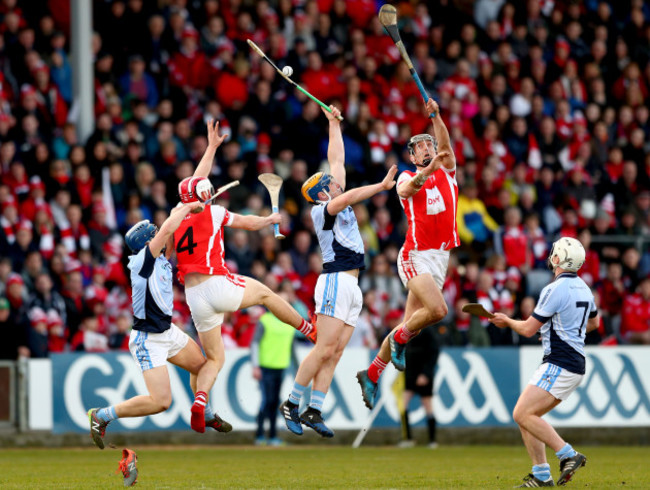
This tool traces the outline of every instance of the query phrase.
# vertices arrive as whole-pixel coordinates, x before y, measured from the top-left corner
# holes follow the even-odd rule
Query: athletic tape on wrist
[[[423,175],[422,173],[418,173],[413,179],[413,182],[416,187],[422,187],[425,182],[426,182],[427,176]]]

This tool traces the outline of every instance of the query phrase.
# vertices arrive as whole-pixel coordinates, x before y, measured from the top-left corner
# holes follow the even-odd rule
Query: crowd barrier
[[[28,361],[27,370],[28,429],[52,431],[56,433],[83,432],[88,430],[87,410],[91,407],[111,405],[137,394],[146,394],[146,389],[141,373],[128,353],[108,353],[104,354],[58,354],[48,359]],[[541,360],[541,347],[518,348],[448,348],[441,351],[434,382],[436,419],[442,427],[513,427],[512,412],[518,396]],[[593,347],[588,349],[587,373],[582,384],[572,396],[546,417],[557,427],[631,427],[650,426],[650,347]],[[253,430],[261,398],[258,383],[253,378],[248,348],[227,351],[227,360],[210,397],[214,407],[239,430]],[[350,348],[346,350],[337,368],[324,408],[325,418],[334,429],[360,429],[367,424],[371,412],[363,404],[355,377],[356,371],[367,368],[374,355],[370,350]],[[186,372],[169,365],[173,402],[168,411],[146,418],[122,419],[111,424],[112,431],[185,430],[189,428],[190,407],[193,399]],[[396,399],[400,392],[395,389],[398,373],[390,365],[381,380],[379,397],[383,398],[372,427],[396,427],[400,424]],[[289,393],[295,369],[287,369],[282,389],[283,398]],[[415,424],[423,420],[425,414],[420,407],[410,415]],[[305,356],[309,349],[301,348],[296,352],[298,361]]]

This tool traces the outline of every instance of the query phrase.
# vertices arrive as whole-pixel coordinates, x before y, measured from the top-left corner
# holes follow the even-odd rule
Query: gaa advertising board
[[[541,348],[445,349],[440,355],[434,383],[434,409],[440,425],[450,427],[482,427],[514,426],[512,412],[518,396],[541,360]],[[88,408],[115,404],[132,396],[147,393],[141,373],[128,353],[54,355],[51,359],[29,361],[29,382],[30,428],[57,432],[84,432],[88,430]],[[546,418],[555,425],[576,427],[603,426],[650,426],[650,379],[645,373],[650,372],[650,348],[588,348],[587,375],[577,392]],[[211,394],[213,407],[238,430],[254,430],[261,397],[259,385],[253,378],[248,349],[227,350],[225,365]],[[358,347],[346,350],[338,366],[323,409],[326,420],[334,430],[360,429],[367,423],[370,413],[363,403],[355,376],[357,371],[367,368],[375,353]],[[111,424],[113,431],[188,430],[192,396],[187,373],[168,364],[173,400],[169,411],[150,417],[119,420]],[[399,374],[390,364],[381,379],[377,405],[379,409],[372,427],[397,427],[399,423],[398,399],[401,395]],[[291,389],[295,368],[286,370],[280,398],[286,397]],[[411,419],[414,423],[423,422],[425,412],[414,403]],[[301,360],[310,350],[299,348],[296,361]],[[303,399],[309,400],[309,391]]]

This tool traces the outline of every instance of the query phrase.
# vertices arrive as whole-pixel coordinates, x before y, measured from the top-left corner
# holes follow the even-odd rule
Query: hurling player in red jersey
[[[447,129],[439,114],[439,106],[432,98],[426,104],[427,113],[437,115],[432,118],[434,137],[428,134],[422,134],[411,137],[408,144],[411,162],[418,168],[416,172],[404,171],[398,179],[396,189],[408,221],[407,237],[398,257],[398,273],[408,293],[403,322],[394,329],[384,341],[378,354],[368,369],[357,373],[365,404],[372,409],[374,405],[378,380],[390,358],[398,370],[404,371],[406,343],[422,329],[439,321],[447,315],[447,307],[441,292],[447,272],[450,250],[460,245],[456,223],[458,188],[455,176],[456,162]]]
[[[185,285],[186,298],[193,320],[206,355],[207,361],[198,374],[196,396],[192,408],[191,425],[194,430],[204,433],[205,427],[204,414],[208,395],[225,360],[224,345],[220,334],[225,312],[232,312],[255,305],[262,305],[269,309],[279,320],[292,326],[315,342],[315,331],[312,325],[304,320],[286,301],[255,279],[231,273],[225,265],[223,231],[224,226],[249,230],[259,230],[281,221],[279,213],[274,213],[267,217],[245,216],[233,213],[218,205],[208,205],[201,212],[187,216],[174,234],[174,246],[177,256],[179,278]],[[217,148],[226,137],[218,135],[218,123],[208,123],[208,147],[193,176],[185,179],[179,184],[179,194],[182,202],[187,203],[197,201],[207,202],[214,194],[214,190],[208,178]]]

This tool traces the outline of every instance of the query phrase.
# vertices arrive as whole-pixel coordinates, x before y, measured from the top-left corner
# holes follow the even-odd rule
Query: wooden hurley
[[[494,314],[485,309],[484,306],[478,303],[469,303],[462,306],[462,311],[476,316],[483,317],[490,319],[494,317]]]
[[[270,195],[273,213],[278,213],[279,209],[278,205],[279,199],[279,194],[283,181],[283,180],[280,176],[270,173],[264,173],[258,176],[258,180],[265,186]],[[281,240],[286,237],[280,233],[278,224],[273,224],[275,238]]]

